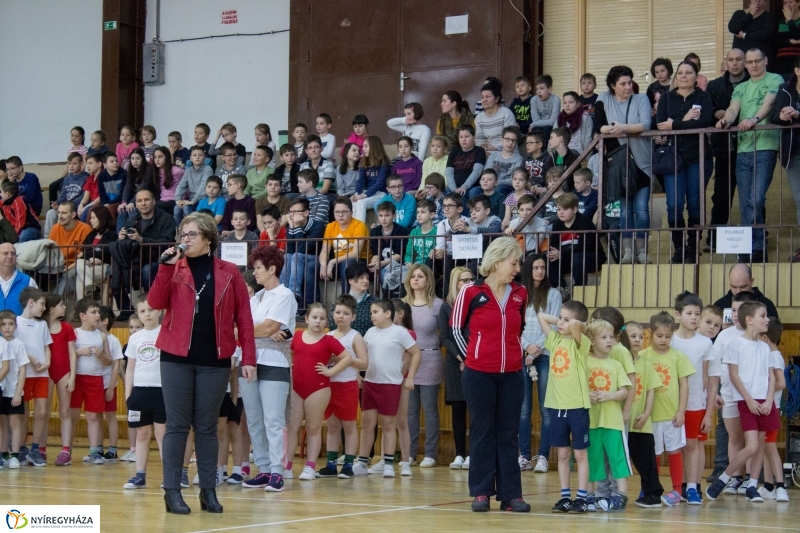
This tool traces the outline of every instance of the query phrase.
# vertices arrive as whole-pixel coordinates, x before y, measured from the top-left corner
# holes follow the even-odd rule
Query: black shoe
[[[500,508],[502,511],[521,512],[530,512],[531,506],[520,497],[509,501],[502,501]]]
[[[488,512],[490,509],[489,497],[485,496],[476,496],[473,501],[471,507],[473,512]]]
[[[556,513],[565,513],[569,512],[572,503],[570,499],[565,497],[557,501],[555,505],[551,510],[551,512]]]
[[[696,249],[687,247],[685,251],[684,260],[684,264],[695,264],[697,260],[698,255]]]
[[[164,501],[165,501],[166,512],[177,514],[190,514],[191,510],[182,498],[181,491],[177,489],[165,489]]]
[[[218,502],[214,488],[202,489],[201,487],[200,494],[201,510],[213,513],[223,513],[223,506]]]
[[[662,507],[662,503],[660,497],[655,495],[646,495],[639,498],[635,501],[636,505],[643,508],[658,508]]]
[[[674,251],[670,260],[670,264],[683,264],[688,257],[689,256],[685,257],[684,249],[680,248],[674,249]]]
[[[724,472],[726,467],[717,464],[712,472],[706,479],[707,482],[712,483],[718,479],[720,475]]]
[[[582,498],[577,498],[572,501],[569,511],[571,513],[584,513],[588,512],[588,506],[586,501]]]

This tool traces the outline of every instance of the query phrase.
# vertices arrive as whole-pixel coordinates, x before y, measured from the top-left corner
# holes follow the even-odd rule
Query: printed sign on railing
[[[720,227],[716,229],[716,253],[721,254],[748,254],[752,253],[752,227]]]

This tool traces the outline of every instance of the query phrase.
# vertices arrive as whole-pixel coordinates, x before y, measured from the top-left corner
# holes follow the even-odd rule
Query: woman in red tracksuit
[[[484,512],[489,510],[489,498],[494,495],[501,501],[501,509],[516,512],[530,512],[530,507],[522,498],[521,478],[518,463],[519,420],[524,393],[523,352],[520,340],[523,328],[528,295],[525,287],[513,280],[520,269],[521,249],[513,237],[495,239],[485,252],[479,272],[485,279],[464,286],[454,302],[451,323],[454,338],[464,360],[465,367],[462,376],[463,391],[471,417],[470,432],[470,456],[469,485],[473,511]]]

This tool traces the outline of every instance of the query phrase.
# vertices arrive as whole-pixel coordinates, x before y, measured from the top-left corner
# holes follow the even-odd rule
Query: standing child
[[[128,425],[128,432],[129,450],[119,459],[124,462],[135,462],[135,446],[137,434],[137,430]],[[135,312],[128,318],[128,327],[130,336],[144,328],[142,321],[138,317]],[[127,351],[128,344],[123,346],[123,360],[121,364],[120,374],[123,379],[125,386],[127,386],[127,356],[124,355]]]
[[[206,187],[208,180],[212,175],[212,171],[210,167],[205,164],[205,153],[202,146],[196,145],[191,148],[189,159],[188,157],[189,164],[185,166],[184,174],[175,191],[176,206],[174,212],[175,220],[177,226],[183,218],[183,217],[194,212],[198,204],[206,195]]]
[[[104,418],[108,428],[109,440],[109,448],[107,452],[101,453],[106,461],[118,461],[117,449],[119,434],[119,428],[116,416],[117,408],[117,384],[120,374],[121,365],[124,358],[124,354],[120,341],[109,330],[117,318],[109,306],[100,306],[100,312],[101,318],[99,330],[106,335],[110,354],[112,361],[111,365],[103,368],[103,384],[105,391],[105,403]]]
[[[596,77],[590,73],[584,73],[580,79],[580,87],[581,91],[580,102],[582,108],[594,121],[594,108],[598,95],[594,92],[597,86]]]
[[[419,189],[416,194],[417,200],[427,196],[425,189],[426,181],[427,177],[434,173],[444,176],[446,172],[448,150],[449,146],[445,136],[437,135],[432,138],[430,145],[430,156],[423,160],[422,173],[422,177]]]
[[[431,136],[430,128],[420,122],[424,114],[424,112],[421,104],[415,102],[404,105],[404,116],[388,120],[387,125],[390,129],[401,132],[403,135],[411,140],[411,152],[422,161],[426,159],[426,155]]]
[[[70,444],[72,440],[73,429],[70,407],[71,395],[75,387],[77,356],[75,350],[76,335],[72,326],[62,320],[66,312],[66,306],[61,295],[53,293],[45,293],[46,303],[44,317],[47,322],[52,342],[50,346],[51,352],[51,365],[49,369],[50,383],[49,397],[52,397],[52,389],[56,388],[58,399],[62,446],[61,451],[55,461],[55,466],[67,466],[71,464],[71,451]]]
[[[764,486],[759,489],[759,494],[766,500],[775,500],[779,502],[789,502],[789,497],[782,477],[783,465],[776,445],[778,430],[772,430],[765,433]],[[774,409],[779,411],[783,391],[786,387],[786,382],[784,374],[785,362],[783,356],[778,348],[784,327],[777,317],[769,317],[769,324],[767,332],[761,335],[760,339],[770,347],[770,354],[772,366],[771,370],[775,377]]]
[[[416,212],[416,220],[418,225],[411,230],[409,241],[406,247],[404,259],[404,263],[407,268],[414,264],[429,264],[433,259],[433,252],[436,241],[436,229],[433,219],[436,209],[435,203],[428,199],[423,199],[418,202]]]
[[[529,78],[524,76],[520,76],[515,79],[515,91],[517,95],[512,101],[509,108],[514,114],[520,134],[524,135],[527,134],[531,125],[531,91],[532,87]]]
[[[398,141],[398,150],[399,158],[394,162],[391,173],[401,177],[403,181],[403,185],[405,190],[413,192],[418,190],[422,179],[422,161],[412,152],[413,142],[411,138],[403,135]]]
[[[144,125],[140,131],[140,138],[142,142],[141,146],[145,154],[145,159],[148,163],[152,163],[154,154],[159,145],[155,144],[154,141],[157,136],[155,128],[149,125]]]
[[[714,305],[706,305],[701,312],[699,326],[697,332],[710,339],[716,338],[720,331],[723,318],[723,313],[721,309]]]
[[[333,160],[336,144],[336,137],[329,132],[332,125],[332,120],[329,114],[325,113],[321,113],[315,120],[315,126],[317,133],[320,138],[322,146],[321,157],[328,160]]]
[[[344,144],[351,143],[357,144],[362,151],[362,155],[366,155],[363,151],[364,140],[365,142],[369,136],[369,120],[365,115],[361,114],[355,116],[352,122],[353,132],[349,135]],[[340,151],[340,157],[344,157],[344,153]]]
[[[368,474],[369,451],[374,443],[374,433],[379,416],[384,436],[382,450],[384,463],[383,476],[390,478],[396,477],[393,466],[396,443],[396,416],[399,408],[402,386],[411,391],[414,387],[414,378],[422,356],[416,343],[406,328],[394,324],[395,307],[390,300],[377,300],[371,304],[371,317],[373,325],[364,337],[367,347],[370,364],[367,369],[362,389],[362,429],[358,461],[353,468],[355,476],[364,476]],[[411,355],[408,371],[404,382],[403,365],[404,354],[407,349]]]
[[[3,309],[0,313],[0,332],[4,340],[0,343],[0,360],[4,361],[0,375],[3,379],[0,383],[2,394],[0,401],[0,451],[8,469],[20,469],[20,448],[24,442],[27,431],[27,418],[23,401],[26,373],[28,358],[24,344],[15,338],[16,322],[16,317],[12,311]]]
[[[662,384],[656,390],[651,414],[655,444],[655,455],[658,459],[665,450],[668,454],[670,475],[673,490],[661,497],[662,502],[669,507],[677,505],[681,502],[681,490],[683,471],[682,449],[686,446],[685,415],[689,397],[688,378],[696,372],[689,358],[682,352],[670,346],[674,331],[674,318],[668,313],[663,311],[651,317],[650,323],[652,335],[650,347],[640,352],[640,356],[646,359],[653,365],[661,380]]]
[[[135,149],[140,147],[138,143],[135,140],[135,130],[130,126],[125,125],[121,127],[119,141],[115,149],[115,151],[119,163],[122,168],[127,171],[130,165],[130,155]]]
[[[29,363],[26,367],[26,376],[24,392],[25,416],[29,415],[29,401],[34,400],[34,415],[31,451],[24,447],[23,452],[27,452],[27,463],[34,466],[47,466],[45,458],[50,410],[48,403],[49,393],[49,378],[47,370],[51,367],[51,349],[52,340],[46,321],[42,319],[46,304],[45,294],[41,290],[31,287],[25,287],[18,298],[23,309],[21,315],[17,317],[17,325],[14,336],[24,344]]]
[[[123,485],[123,489],[139,489],[146,488],[146,469],[149,457],[150,440],[154,432],[160,455],[163,436],[165,431],[166,412],[161,391],[160,350],[154,345],[161,329],[159,322],[161,312],[151,308],[147,302],[146,296],[143,292],[136,300],[136,313],[144,328],[130,336],[125,354],[128,358],[125,382],[125,397],[128,410],[128,426],[136,429],[136,448],[140,451],[136,456],[136,475]]]
[[[287,446],[286,450],[287,462],[286,469],[291,470],[292,462],[297,446],[298,433],[304,420],[307,439],[307,451],[305,467],[299,477],[300,480],[314,480],[317,459],[321,448],[321,428],[331,395],[330,377],[338,374],[347,368],[352,361],[352,356],[334,336],[326,335],[324,330],[327,326],[327,312],[323,304],[315,303],[309,307],[306,317],[308,329],[293,337],[291,343],[293,362],[291,404],[291,416],[287,436]],[[333,356],[339,361],[332,367],[328,368],[328,363]]]
[[[342,430],[344,435],[344,464],[337,478],[348,479],[354,477],[353,466],[358,448],[358,429],[356,423],[359,399],[358,371],[365,371],[368,366],[367,346],[362,336],[351,327],[354,320],[357,302],[350,294],[339,296],[334,304],[333,317],[336,329],[328,333],[340,342],[351,356],[351,364],[330,379],[331,396],[325,414],[327,426],[327,465],[317,472],[317,477],[337,477],[337,459],[342,442]],[[332,368],[340,361],[334,357],[328,366]]]
[[[410,392],[408,388],[402,387],[397,413],[395,418],[398,437],[397,446],[400,450],[400,468],[401,476],[406,477],[412,476],[411,465],[416,465],[416,457],[411,455],[411,438],[409,424],[409,414]],[[409,304],[398,298],[392,298],[392,303],[395,307],[395,316],[393,323],[406,329],[416,343],[417,336],[413,329],[412,311]],[[383,459],[370,468],[370,473],[384,474],[385,461]],[[406,350],[403,355],[403,374],[405,378],[411,358],[410,352]],[[385,433],[381,448],[389,449],[385,444]]]
[[[519,201],[524,195],[528,194],[528,175],[525,167],[518,167],[512,173],[511,182],[512,190],[511,194],[508,194],[503,202],[505,207],[502,228],[505,232],[513,219],[519,217],[519,209],[518,205]]]

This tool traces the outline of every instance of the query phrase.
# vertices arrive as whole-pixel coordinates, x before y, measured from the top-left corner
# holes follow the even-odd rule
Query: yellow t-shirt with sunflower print
[[[635,398],[631,408],[629,427],[629,432],[646,433],[653,434],[652,421],[652,416],[648,418],[641,429],[634,429],[635,420],[644,412],[646,405],[646,391],[655,389],[661,386],[661,380],[652,364],[646,358],[640,357],[634,362],[637,382],[636,387]]]
[[[687,355],[671,347],[665,355],[657,353],[650,347],[639,352],[640,357],[648,360],[653,366],[661,381],[661,385],[655,389],[655,395],[651,418],[652,422],[659,422],[672,420],[678,411],[680,394],[679,389],[679,379],[689,376],[697,372]]]
[[[581,335],[580,348],[573,338],[565,338],[552,328],[545,342],[545,348],[550,354],[550,365],[545,400],[545,407],[558,410],[591,408],[586,369],[586,361],[591,345],[590,340],[585,335]]]
[[[590,392],[599,391],[613,393],[624,387],[631,387],[631,383],[622,365],[615,360],[607,357],[602,359],[589,355],[586,365]],[[616,401],[607,401],[592,404],[590,410],[590,429],[601,428],[624,431],[624,423],[621,403]]]

